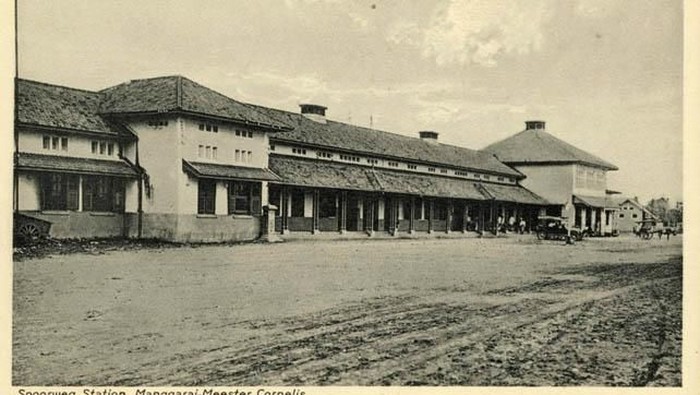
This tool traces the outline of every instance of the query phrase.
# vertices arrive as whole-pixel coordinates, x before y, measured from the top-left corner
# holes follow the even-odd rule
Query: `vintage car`
[[[567,240],[568,236],[573,240],[579,241],[583,239],[583,233],[578,227],[572,227],[570,230],[566,227],[567,217],[545,216],[540,216],[538,219],[538,223],[536,227],[536,235],[539,240]]]

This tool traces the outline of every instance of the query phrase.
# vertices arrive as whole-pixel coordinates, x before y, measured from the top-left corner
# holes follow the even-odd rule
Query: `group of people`
[[[522,234],[526,232],[527,228],[527,223],[523,217],[520,217],[518,221],[514,216],[509,216],[507,223],[502,215],[497,218],[497,229],[499,233],[516,232]]]

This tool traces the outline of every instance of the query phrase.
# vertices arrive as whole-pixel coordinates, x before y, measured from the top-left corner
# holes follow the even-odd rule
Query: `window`
[[[336,193],[328,191],[321,191],[319,195],[319,217],[323,218],[336,217]]]
[[[212,146],[212,159],[217,159],[218,153],[218,148],[214,146],[213,148]]]
[[[398,167],[398,162],[389,161],[388,163],[387,161],[387,165],[390,167]]]
[[[97,154],[98,152],[98,142],[96,141],[92,141],[91,144],[91,151],[93,154]]]
[[[56,150],[58,149],[59,141],[59,137],[55,137],[55,136],[51,138],[52,144],[51,148],[54,150]]]
[[[403,199],[401,203],[402,205],[402,209],[401,214],[403,215],[398,218],[402,220],[405,219],[410,219],[411,211],[411,200],[409,199]]]
[[[491,176],[490,178],[490,175],[485,175],[484,174],[483,179],[488,180],[490,180]]]
[[[212,155],[212,151],[211,146],[207,146],[205,147],[206,157],[207,159],[211,159]]]
[[[415,199],[415,204],[414,219],[419,220],[423,218],[423,200],[421,199]]]
[[[46,149],[50,149],[50,140],[51,140],[49,136],[43,136],[43,148]]]
[[[459,171],[455,171],[455,175],[461,176],[465,176],[464,177],[468,176],[468,173],[467,172]]]
[[[104,142],[100,142],[99,145],[99,153],[100,155],[104,155],[106,151],[106,143]]]
[[[199,145],[198,148],[198,157],[203,158],[205,155],[204,147],[203,145]]]
[[[448,171],[447,169],[441,169],[440,172],[441,174],[445,174],[449,172]]]
[[[473,174],[474,178],[481,178],[481,175],[479,174]]]
[[[502,177],[497,177],[497,180],[500,181],[504,181],[504,178]]]
[[[237,129],[235,131],[235,136],[239,136],[240,138],[241,134],[241,130]]]
[[[291,192],[291,217],[304,217],[305,198],[305,194],[303,190],[296,189]]]
[[[107,155],[112,156],[114,152],[114,144],[112,143],[108,143],[107,146]]]
[[[304,155],[306,155],[306,149],[300,148],[292,148],[292,152],[295,154]]]
[[[241,160],[241,151],[238,149],[236,149],[234,155],[234,161],[236,162],[240,162]]]
[[[367,163],[368,163],[372,165],[374,165],[378,164],[378,160],[377,159],[369,158],[367,159]]]
[[[413,164],[407,164],[407,168],[411,170],[416,170],[417,168],[417,166]]]
[[[331,159],[333,158],[333,154],[326,152],[318,152],[318,157],[324,158]]]
[[[275,151],[275,146],[274,144],[270,144],[269,149],[270,147],[270,151]]]
[[[247,151],[247,163],[252,163],[252,151]]]
[[[42,148],[48,150],[57,150],[68,151],[68,137],[63,137],[43,135],[42,138]]]
[[[42,174],[40,179],[41,199],[41,210],[78,210],[78,203],[79,177],[76,175],[57,173],[49,173],[47,174]]]
[[[149,126],[154,127],[161,127],[166,126],[168,125],[168,121],[162,120],[149,120],[148,123]]]
[[[253,138],[253,133],[252,131],[248,131],[247,137],[249,138]]]
[[[114,177],[94,176],[85,176],[83,179],[83,211],[112,212],[124,212],[124,203],[125,189],[123,180]]]
[[[428,171],[430,172],[434,172],[437,170],[433,167],[428,167]]]
[[[625,214],[624,216],[624,213],[620,213],[619,216],[619,218],[624,218]]]
[[[228,206],[228,214],[237,214],[252,215],[260,213],[261,191],[261,183],[252,182],[233,181],[229,183]]]
[[[638,214],[634,213],[636,214],[632,214],[632,218],[638,218]]]
[[[216,188],[216,181],[208,179],[200,179],[198,182],[198,214],[215,214]]]
[[[68,149],[68,138],[64,137],[62,137],[61,140],[61,148],[63,151],[67,151]]]
[[[434,204],[435,212],[433,218],[437,220],[446,220],[447,218],[447,206],[445,202],[441,200],[436,200]]]
[[[217,133],[218,131],[218,125],[216,125],[208,123],[202,123],[198,125],[200,131],[204,131]]]

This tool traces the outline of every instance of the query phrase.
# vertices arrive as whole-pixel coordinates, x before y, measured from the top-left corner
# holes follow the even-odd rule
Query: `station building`
[[[548,209],[548,214],[567,218],[569,225],[589,230],[595,235],[612,235],[618,232],[618,214],[620,207],[613,195],[620,193],[607,188],[607,172],[618,170],[616,166],[592,154],[582,150],[558,138],[545,130],[545,121],[527,121],[524,130],[514,135],[485,147],[484,151],[494,154],[498,159],[527,176],[521,181],[522,185],[545,199],[552,204]]]
[[[21,79],[17,80],[15,136],[15,212],[51,223],[51,236],[59,238],[124,236],[188,242],[240,241],[257,239],[266,231],[281,234],[390,234],[494,232],[498,218],[524,218],[530,228],[538,216],[555,204],[529,186],[526,172],[495,157],[492,153],[440,143],[436,131],[421,131],[416,138],[333,121],[325,117],[326,107],[303,103],[298,114],[241,102],[178,75],[131,81],[99,91],[88,91]]]

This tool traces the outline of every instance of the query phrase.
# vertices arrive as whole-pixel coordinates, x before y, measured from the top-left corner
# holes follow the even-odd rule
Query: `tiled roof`
[[[616,166],[596,156],[586,152],[562,140],[543,130],[529,129],[487,146],[482,150],[495,154],[502,162],[510,164],[543,163],[580,163],[594,166],[609,170],[618,170]]]
[[[105,96],[100,110],[105,113],[137,113],[181,111],[224,118],[237,122],[277,129],[289,128],[287,125],[267,116],[254,107],[237,101],[186,78],[179,76],[168,76],[138,80],[134,80],[100,91]]]
[[[27,124],[59,128],[103,133],[116,135],[117,131],[112,129],[98,114],[101,97],[100,93],[47,84],[23,79],[17,79],[17,87],[16,102],[18,122]]]
[[[325,124],[313,121],[300,114],[274,109],[257,106],[260,110],[286,124],[292,126],[293,130],[278,133],[270,137],[275,140],[293,143],[327,147],[331,149],[339,149],[371,155],[384,156],[453,167],[469,169],[495,173],[517,178],[522,178],[522,174],[497,160],[492,154],[451,145],[424,141],[418,138],[411,137],[328,120]]]
[[[574,195],[574,199],[573,202],[596,208],[619,208],[619,204],[612,198],[604,196],[594,196]]]
[[[69,157],[54,155],[47,155],[27,153],[18,153],[17,169],[41,171],[59,171],[72,173],[89,174],[97,174],[118,176],[133,177],[137,176],[137,171],[127,163],[123,161],[104,160],[84,158]]]
[[[239,179],[265,181],[279,181],[278,177],[267,169],[254,168],[228,165],[196,162],[190,162],[183,159],[183,169],[198,177],[202,177],[222,179]]]
[[[543,205],[551,204],[548,201],[531,191],[521,186],[513,186],[485,183],[480,183],[495,200],[522,204]]]
[[[270,169],[281,178],[281,183],[289,185],[312,187],[358,190],[372,192],[381,192],[407,194],[432,197],[440,197],[479,200],[489,200],[493,198],[500,201],[516,202],[527,204],[548,204],[545,200],[520,186],[513,186],[490,184],[434,175],[420,174],[354,165],[321,161],[277,155],[270,155]],[[491,194],[482,192],[486,188]]]

